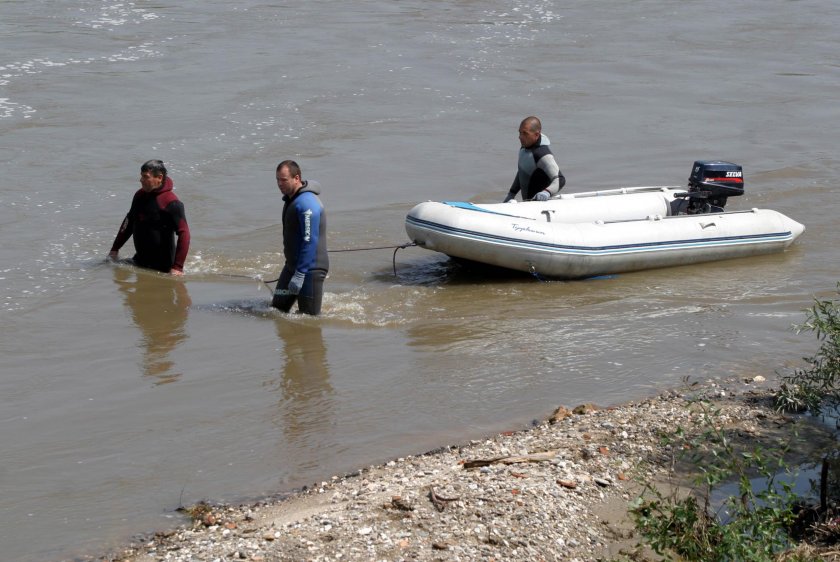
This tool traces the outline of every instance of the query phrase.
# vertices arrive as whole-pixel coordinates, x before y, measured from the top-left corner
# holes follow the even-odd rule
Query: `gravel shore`
[[[794,427],[804,425],[830,441],[829,433],[798,418],[777,414],[770,406],[770,389],[755,380],[714,381],[605,409],[586,404],[570,410],[561,407],[548,419],[533,427],[418,455],[401,458],[309,486],[287,499],[239,506],[199,505],[189,508],[194,521],[176,529],[141,538],[121,551],[98,559],[131,562],[172,561],[328,561],[409,560],[424,561],[557,560],[572,561],[626,559],[636,543],[627,513],[628,504],[637,496],[641,481],[666,482],[672,466],[673,452],[659,440],[679,427],[690,428],[701,414],[693,399],[701,397],[712,400],[719,413],[715,420],[736,438],[770,448],[793,435]],[[806,439],[810,447],[819,439]]]

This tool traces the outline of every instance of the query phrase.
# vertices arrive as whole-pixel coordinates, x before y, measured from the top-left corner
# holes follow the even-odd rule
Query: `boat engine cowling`
[[[722,161],[699,160],[695,161],[688,181],[688,201],[687,214],[694,214],[723,211],[729,197],[744,195],[743,175],[741,166],[733,163]]]

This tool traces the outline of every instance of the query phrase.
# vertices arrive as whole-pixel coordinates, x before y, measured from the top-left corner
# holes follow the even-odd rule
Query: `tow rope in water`
[[[328,250],[328,253],[335,253],[350,252],[363,251],[387,249],[394,249],[392,261],[394,274],[395,278],[397,276],[396,267],[396,254],[398,250],[418,245],[412,241],[411,242],[396,246],[362,247],[363,248],[352,248],[333,250]],[[262,282],[268,286],[271,283],[276,283],[279,279],[279,278]]]

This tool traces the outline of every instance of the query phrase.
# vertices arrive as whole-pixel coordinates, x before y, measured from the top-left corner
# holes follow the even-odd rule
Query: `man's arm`
[[[565,184],[565,178],[559,168],[553,154],[549,152],[542,157],[537,163],[537,167],[542,170],[551,181],[549,185],[543,190],[548,192],[550,196],[557,195]]]
[[[509,202],[510,200],[514,199],[521,189],[519,181],[519,175],[518,171],[517,171],[508,193],[503,201],[505,203]]]
[[[183,275],[183,269],[189,249],[191,239],[189,227],[186,218],[183,203],[179,200],[171,202],[166,208],[172,218],[175,226],[175,231],[177,238],[175,257],[171,272],[176,275]]]
[[[316,262],[322,209],[317,197],[309,193],[306,193],[296,199],[295,205],[299,220],[299,251],[296,266],[296,271],[304,274],[314,267]]]
[[[113,259],[117,259],[119,251],[131,236],[133,232],[133,222],[131,219],[131,213],[127,214],[122,223],[115,238],[109,253],[109,258]]]

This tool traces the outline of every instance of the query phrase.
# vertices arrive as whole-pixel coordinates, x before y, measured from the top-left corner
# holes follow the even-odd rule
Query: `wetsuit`
[[[299,312],[314,315],[320,314],[325,279],[329,268],[326,229],[326,218],[323,205],[318,196],[320,192],[320,185],[313,181],[305,181],[300,189],[290,197],[284,195],[283,224],[283,242],[285,263],[277,284],[271,305],[287,313],[297,300]],[[298,295],[289,294],[288,289],[289,283],[296,272],[304,274],[304,282]]]
[[[565,184],[565,178],[560,169],[549,146],[550,142],[547,136],[541,134],[539,141],[533,146],[520,148],[518,162],[518,170],[510,189],[504,201],[511,201],[521,190],[523,201],[532,199],[540,191],[547,190],[551,196],[556,195]]]
[[[110,251],[117,252],[132,236],[136,252],[132,260],[136,265],[165,272],[175,269],[182,272],[190,244],[190,231],[186,220],[184,206],[173,191],[173,181],[167,176],[162,187],[150,192],[139,190],[134,195],[130,209],[121,226]],[[174,240],[177,234],[177,246]]]

